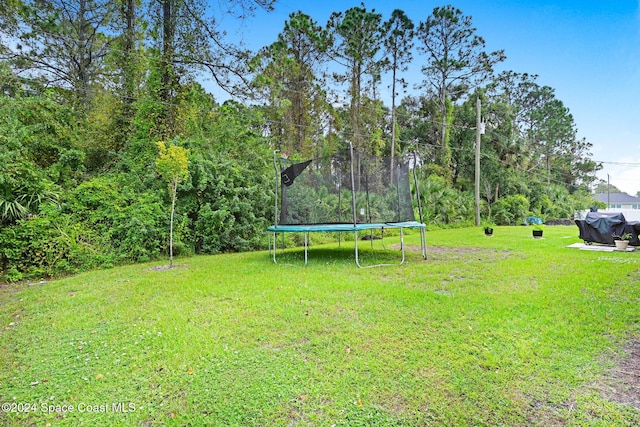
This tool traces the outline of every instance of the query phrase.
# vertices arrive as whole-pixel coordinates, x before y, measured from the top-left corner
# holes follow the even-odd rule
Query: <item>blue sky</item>
[[[366,7],[383,14],[383,20],[388,19],[393,9],[402,9],[416,24],[427,19],[434,7],[450,4],[462,10],[463,14],[470,16],[477,31],[486,41],[488,50],[504,49],[507,59],[498,68],[539,75],[538,84],[554,87],[557,96],[572,113],[580,136],[593,144],[593,160],[605,162],[604,169],[597,176],[606,180],[608,173],[612,184],[634,196],[640,188],[640,0],[595,1],[591,0],[461,0],[446,2],[400,0],[392,1],[371,0],[364,2]],[[258,48],[271,43],[281,31],[290,13],[301,10],[323,26],[333,11],[344,11],[351,7],[360,5],[360,1],[313,1],[277,0],[274,12],[267,13],[260,11],[252,19],[240,25],[222,21],[233,37],[241,37],[249,48]],[[414,66],[406,77],[416,83],[422,80],[418,58],[414,58]]]

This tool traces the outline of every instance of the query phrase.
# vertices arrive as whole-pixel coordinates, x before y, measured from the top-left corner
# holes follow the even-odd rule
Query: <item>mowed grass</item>
[[[579,251],[565,247],[578,241],[576,227],[546,227],[544,240],[534,240],[528,227],[498,227],[493,238],[484,237],[480,228],[428,232],[428,259],[423,261],[418,251],[408,251],[406,265],[368,269],[355,268],[351,242],[311,247],[308,267],[302,267],[303,251],[288,249],[275,266],[267,252],[182,258],[173,270],[155,271],[153,263],[96,271],[46,283],[12,285],[0,287],[0,402],[9,404],[0,415],[0,425],[175,426],[500,426],[560,425],[591,426],[640,425],[640,410],[607,400],[604,383],[627,343],[640,333],[640,250],[632,253]],[[368,241],[360,243],[362,264],[400,260],[398,250],[371,251]],[[419,245],[418,233],[404,237],[410,250]],[[387,249],[397,242],[396,236],[386,239]]]

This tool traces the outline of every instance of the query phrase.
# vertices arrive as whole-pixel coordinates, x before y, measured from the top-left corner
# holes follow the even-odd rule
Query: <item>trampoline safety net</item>
[[[278,159],[280,174],[279,180],[281,199],[279,217],[279,225],[302,225],[348,223],[395,223],[415,220],[410,185],[410,167],[415,159],[414,155],[397,156],[392,167],[390,159],[345,150],[334,155],[305,161],[292,161],[282,158]]]

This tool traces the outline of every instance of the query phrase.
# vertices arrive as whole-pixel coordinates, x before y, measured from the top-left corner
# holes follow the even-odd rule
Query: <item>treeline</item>
[[[188,150],[188,175],[177,187],[172,249],[175,254],[212,253],[262,248],[273,208],[271,152],[275,148],[301,158],[324,155],[352,143],[356,149],[373,154],[398,156],[405,151],[417,151],[421,160],[420,185],[426,221],[432,225],[472,224],[473,218],[474,152],[477,98],[481,100],[483,121],[481,185],[484,217],[502,224],[517,224],[529,213],[548,218],[570,216],[574,209],[589,207],[588,185],[597,166],[590,158],[590,143],[577,139],[574,119],[550,87],[537,85],[536,76],[513,72],[493,73],[495,65],[505,60],[504,51],[488,52],[470,17],[452,6],[439,7],[417,24],[399,9],[387,18],[363,5],[334,13],[324,25],[302,12],[292,13],[275,41],[254,54],[230,43],[218,26],[220,19],[249,19],[256,8],[271,9],[273,0],[228,0],[219,11],[203,0],[8,0],[0,14],[0,276],[5,280],[50,276],[115,264],[155,259],[168,254],[171,193],[157,167],[159,141]],[[218,102],[200,83],[211,80],[237,101]],[[417,86],[404,81],[409,69],[418,67],[424,76]]]

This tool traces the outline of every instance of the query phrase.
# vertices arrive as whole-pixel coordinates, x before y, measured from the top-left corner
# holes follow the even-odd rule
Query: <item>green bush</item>
[[[264,239],[268,220],[272,215],[273,197],[269,179],[265,177],[266,164],[254,169],[251,164],[222,156],[210,159],[195,158],[191,165],[192,188],[179,196],[193,220],[193,243],[197,253],[212,253],[235,251],[244,251],[260,247]]]
[[[529,212],[529,201],[524,195],[516,194],[499,198],[492,206],[492,214],[495,222],[500,225],[516,225],[523,224]]]
[[[5,280],[11,281],[75,273],[84,270],[110,264],[109,255],[105,253],[102,238],[93,231],[74,221],[71,215],[65,214],[56,209],[51,209],[39,216],[19,221],[16,225],[5,227],[0,231],[0,256],[2,264],[2,275]]]
[[[115,261],[146,261],[157,258],[166,247],[168,241],[165,237],[168,231],[168,214],[165,202],[161,199],[159,191],[149,191],[142,193],[135,193],[131,186],[127,185],[125,177],[118,176],[112,177],[103,176],[86,182],[77,187],[72,196],[72,211],[76,213],[77,220],[105,238]]]
[[[431,174],[425,179],[421,179],[419,184],[423,214],[423,218],[427,224],[438,226],[460,224],[466,224],[474,220],[474,199],[472,194],[457,190],[447,185],[445,179],[440,176]]]

